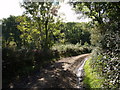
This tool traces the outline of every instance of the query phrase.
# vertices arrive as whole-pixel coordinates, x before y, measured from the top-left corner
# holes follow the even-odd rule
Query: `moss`
[[[96,70],[91,67],[90,64],[91,58],[89,58],[86,62],[84,66],[85,75],[84,82],[83,80],[84,84],[88,87],[86,88],[102,88],[102,87],[104,80],[102,77],[101,78],[99,74],[98,73],[100,72],[95,72]]]

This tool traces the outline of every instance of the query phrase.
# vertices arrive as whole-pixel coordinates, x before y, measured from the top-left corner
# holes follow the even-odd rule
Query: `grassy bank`
[[[86,62],[84,66],[85,75],[84,82],[83,80],[84,84],[88,87],[86,88],[101,88],[103,84],[104,79],[101,77],[100,76],[98,73],[97,71],[96,73],[96,68],[94,69],[90,66],[90,62],[92,58],[89,58]]]

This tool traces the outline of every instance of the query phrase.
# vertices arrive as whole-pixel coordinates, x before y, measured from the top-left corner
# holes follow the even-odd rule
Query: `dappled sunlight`
[[[18,80],[16,83],[16,81],[12,83],[10,87],[14,86],[14,88],[22,88],[22,87],[31,89],[46,88],[73,88],[77,87],[77,81],[78,81],[75,73],[73,73],[73,70],[69,68],[74,65],[71,65],[76,62],[79,63],[78,60],[79,58],[79,62],[81,60],[89,54],[85,54],[87,55],[80,56],[76,56],[72,57],[64,58],[60,60],[55,62],[56,63],[52,63],[48,65],[47,64],[45,68],[41,68],[39,72],[38,70],[37,72],[33,74],[23,78],[22,80]],[[66,64],[68,64],[67,68],[66,66],[65,68]]]
[[[120,30],[119,26],[120,22],[120,3],[116,2],[115,3],[111,2],[82,2],[74,1],[68,3],[68,0],[62,0],[62,2],[57,1],[53,0],[53,2],[37,2],[40,0],[36,0],[36,2],[32,2],[32,0],[28,2],[24,0],[21,4],[21,7],[24,8],[24,12],[22,15],[18,16],[9,15],[12,9],[15,14],[15,10],[20,13],[17,2],[22,0],[14,1],[10,1],[8,6],[11,5],[11,2],[15,1],[13,6],[9,8],[9,13],[6,9],[9,7],[4,6],[4,0],[1,4],[2,8],[7,15],[4,16],[9,18],[3,18],[0,22],[0,31],[2,28],[2,34],[0,34],[0,39],[2,50],[2,54],[0,53],[2,60],[2,85],[3,89],[10,88],[16,89],[19,88],[32,89],[36,90],[42,88],[77,88],[81,89],[86,88],[92,89],[90,88],[110,88],[110,89],[119,87],[119,75],[120,57],[119,53],[120,49]],[[89,58],[90,55],[90,60],[85,58]],[[14,5],[16,8],[13,9]],[[2,13],[0,17],[1,18]]]

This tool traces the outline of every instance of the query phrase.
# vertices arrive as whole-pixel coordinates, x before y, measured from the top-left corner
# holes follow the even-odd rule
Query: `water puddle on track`
[[[82,84],[81,84],[83,80],[83,75],[84,71],[83,68],[85,63],[88,58],[87,56],[86,59],[85,57],[82,63],[76,70],[77,80],[78,78],[77,84],[77,88],[82,88]]]

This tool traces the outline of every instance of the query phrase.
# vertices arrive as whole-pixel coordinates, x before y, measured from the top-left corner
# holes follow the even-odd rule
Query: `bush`
[[[92,47],[88,45],[89,46],[85,45],[81,46],[80,44],[64,44],[66,45],[62,44],[57,44],[53,46],[52,49],[53,50],[55,50],[59,52],[60,56],[64,57],[69,56],[74,56],[86,53],[90,53],[92,49]]]
[[[59,58],[59,55],[57,51],[56,50],[52,51],[50,51],[50,50],[46,52],[41,50],[33,49],[32,50],[22,49],[17,50],[10,48],[3,48],[2,51],[3,67],[2,65],[3,69],[3,87],[7,87],[4,85],[7,85],[17,77],[21,78],[21,77],[30,75],[33,71],[39,69],[45,65],[47,63],[51,62],[52,59]]]
[[[2,60],[3,58],[2,62],[3,61],[2,65],[3,73],[3,86],[5,85],[4,83],[9,83],[14,77],[21,76],[28,74],[30,74],[30,73],[33,69],[33,63],[34,65],[33,57],[32,53],[33,55],[33,53],[26,50],[16,50],[9,48],[3,48],[2,51]]]
[[[118,88],[120,84],[120,78],[119,80],[120,73],[119,75],[120,57],[119,53],[120,51],[120,43],[119,45],[120,39],[119,40],[120,36],[120,31],[118,25],[118,20],[115,20],[117,21],[107,23],[98,27],[98,28],[95,29],[97,30],[92,30],[95,32],[91,35],[92,43],[96,44],[96,48],[97,47],[102,50],[98,50],[94,51],[97,53],[93,56],[92,57],[92,64],[93,68],[98,67],[98,73],[101,69],[101,75],[105,77],[105,81],[103,87],[104,88]]]
[[[104,77],[104,81],[102,86],[100,87],[103,88],[118,88],[120,83],[118,82],[120,82],[119,77],[120,76],[119,69],[120,64],[119,61],[119,57],[118,53],[113,53],[112,51],[112,53],[108,50],[110,52],[105,52],[107,51],[103,52],[101,49],[102,52],[101,53],[99,49],[98,51],[99,47],[97,50],[96,48],[92,54],[92,58],[90,64],[90,65],[100,76]]]

